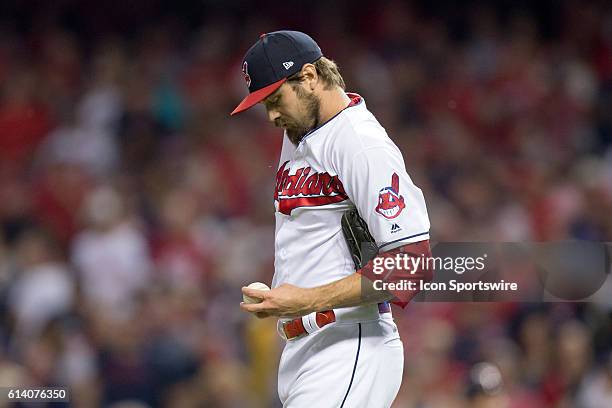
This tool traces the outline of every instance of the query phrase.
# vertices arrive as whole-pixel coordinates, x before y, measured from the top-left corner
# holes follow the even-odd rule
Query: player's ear
[[[314,90],[317,84],[319,78],[315,66],[309,63],[303,66],[301,73],[305,85],[310,91]]]

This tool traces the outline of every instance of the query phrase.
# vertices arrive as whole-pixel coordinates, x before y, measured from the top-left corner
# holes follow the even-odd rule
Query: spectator
[[[72,259],[79,273],[85,300],[93,313],[101,313],[112,318],[127,319],[133,314],[135,296],[148,285],[151,271],[151,264],[147,243],[143,235],[139,230],[134,219],[129,214],[121,196],[111,187],[103,186],[94,190],[88,195],[83,208],[83,214],[87,227],[75,238],[72,250]]]
[[[9,294],[9,303],[16,320],[15,336],[18,341],[33,337],[37,337],[50,321],[67,313],[72,309],[75,299],[75,284],[67,265],[60,260],[58,250],[54,241],[41,230],[27,230],[21,236],[17,244],[17,262],[18,274]]]

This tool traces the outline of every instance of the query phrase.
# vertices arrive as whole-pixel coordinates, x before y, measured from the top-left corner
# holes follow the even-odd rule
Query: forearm
[[[411,270],[388,269],[382,276],[373,269],[374,260],[372,260],[357,272],[331,283],[313,288],[304,288],[285,283],[269,291],[264,291],[243,287],[242,291],[244,295],[262,300],[258,303],[242,303],[241,308],[260,317],[277,316],[289,317],[302,316],[313,312],[382,302],[392,300],[403,308],[418,293],[418,289],[414,290],[402,290],[390,288],[390,292],[382,290],[376,290],[373,285],[373,281],[378,280],[389,282],[404,280],[418,281],[423,280],[428,281],[432,279],[431,269],[419,268]],[[384,253],[374,259],[393,257],[398,254],[415,257],[430,255],[429,244],[427,240],[403,246]]]
[[[357,306],[367,304],[384,302],[394,298],[394,296],[386,291],[378,290],[374,289],[373,284],[369,279],[364,277],[357,273],[355,273],[346,277],[331,283],[317,287],[308,289],[310,295],[312,300],[311,307],[313,311],[320,311],[338,308]]]
[[[409,290],[391,292],[383,290],[374,289],[373,281],[378,280],[389,282],[395,282],[401,280],[424,281],[432,281],[432,271],[422,267],[411,270],[386,269],[383,275],[375,273],[372,260],[367,265],[357,272],[347,277],[323,286],[308,289],[310,304],[313,311],[327,310],[335,308],[349,307],[373,303],[378,303],[395,299],[403,308],[419,290]],[[405,245],[379,255],[377,258],[392,258],[398,255],[414,257],[425,256],[430,256],[429,242],[426,240]]]

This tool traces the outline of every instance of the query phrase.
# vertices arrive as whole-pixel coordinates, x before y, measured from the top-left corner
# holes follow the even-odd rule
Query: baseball
[[[250,284],[246,287],[253,289],[260,290],[270,290],[270,287],[264,283],[260,282],[255,282]],[[251,297],[244,294],[243,295],[243,299],[244,303],[250,304],[253,303],[261,303],[261,300],[256,298]]]

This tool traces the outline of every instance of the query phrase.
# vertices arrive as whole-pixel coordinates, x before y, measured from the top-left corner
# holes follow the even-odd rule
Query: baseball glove
[[[345,212],[342,217],[341,222],[342,230],[352,256],[356,270],[360,270],[372,259],[377,255],[379,249],[374,239],[370,233],[367,224],[359,215],[356,209],[352,209]]]

